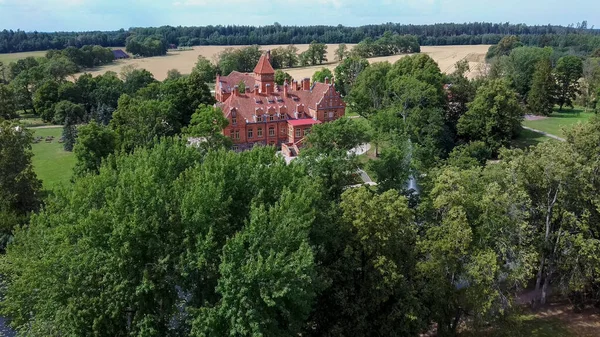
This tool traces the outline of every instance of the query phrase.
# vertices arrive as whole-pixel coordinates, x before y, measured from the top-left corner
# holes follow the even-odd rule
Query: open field
[[[201,46],[189,51],[170,51],[166,56],[137,59],[120,60],[113,64],[88,72],[94,75],[99,75],[109,71],[119,73],[124,66],[133,65],[138,68],[143,68],[153,73],[156,79],[162,80],[166,78],[168,70],[175,69],[185,74],[190,72],[200,55],[212,60],[224,49],[229,46]],[[457,61],[467,58],[473,70],[469,76],[474,77],[479,73],[478,69],[483,67],[485,60],[485,55],[490,45],[476,45],[474,46],[422,46],[422,52],[431,56],[439,65],[441,70],[445,72],[452,72]],[[284,70],[297,79],[311,77],[315,72],[323,67],[333,70],[338,63],[331,62],[323,65],[288,69]],[[406,55],[396,55],[394,56],[374,58],[368,60],[372,63],[385,61],[394,62]],[[334,61],[334,52],[339,46],[334,44],[329,44],[327,57],[329,61]],[[272,45],[260,47],[264,50],[278,48],[281,45]],[[307,50],[309,45],[296,45],[300,52]],[[239,48],[243,46],[232,46],[232,48]]]
[[[589,112],[583,112],[583,109],[577,108],[571,110],[567,108],[560,113],[557,107],[551,116],[537,120],[525,120],[522,125],[532,128],[554,135],[564,138],[565,135],[564,130],[578,123],[583,123],[589,120],[595,113]]]
[[[43,140],[39,143],[32,145],[33,155],[32,162],[38,178],[42,180],[44,189],[50,190],[60,185],[68,183],[72,175],[72,170],[75,164],[76,160],[73,153],[64,151],[63,144],[57,143],[62,134],[62,127],[55,128],[37,128],[31,129],[34,137],[39,136],[45,137],[50,136],[54,136],[55,138],[52,143],[47,143]]]
[[[29,57],[43,57],[45,56],[47,51],[34,51],[32,52],[12,53],[0,54],[0,62],[2,62],[6,65],[7,65],[12,62],[15,62],[21,59],[23,59]]]

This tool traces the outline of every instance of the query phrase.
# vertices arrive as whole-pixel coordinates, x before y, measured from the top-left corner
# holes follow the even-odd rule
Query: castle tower
[[[275,72],[270,62],[270,51],[268,51],[262,55],[259,61],[254,70],[254,75],[257,86],[258,85],[260,93],[268,95],[274,92],[275,85],[274,80],[274,76]]]

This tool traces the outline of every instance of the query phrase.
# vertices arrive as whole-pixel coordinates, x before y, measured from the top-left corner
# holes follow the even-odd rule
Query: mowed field
[[[201,46],[189,51],[170,51],[166,56],[136,59],[121,60],[111,65],[99,68],[89,72],[93,75],[98,75],[110,71],[119,73],[124,66],[130,65],[150,71],[159,80],[165,80],[168,70],[175,69],[184,74],[190,73],[200,55],[214,61],[217,55],[226,48],[239,48],[243,46]],[[422,52],[431,56],[439,65],[442,71],[448,73],[453,72],[455,63],[463,59],[467,59],[471,67],[470,77],[475,77],[485,68],[485,57],[490,45],[476,45],[474,46],[422,46]],[[329,44],[327,57],[330,62],[323,65],[297,68],[285,69],[295,80],[313,76],[314,72],[324,67],[333,70],[338,63],[332,62],[335,58],[334,53],[338,46],[337,44]],[[388,61],[392,63],[407,55],[397,55],[393,56],[373,58],[369,60],[371,63],[376,62]],[[270,46],[261,46],[262,50],[274,49],[282,45],[272,45]],[[309,45],[296,45],[300,52],[307,50]],[[354,45],[347,45],[351,48]]]

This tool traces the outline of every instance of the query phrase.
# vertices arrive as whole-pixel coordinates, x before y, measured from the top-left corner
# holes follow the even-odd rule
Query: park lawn
[[[554,111],[548,118],[534,121],[524,121],[522,125],[538,130],[561,137],[565,136],[563,128],[567,129],[580,122],[585,123],[595,114],[591,112],[585,112],[580,108],[576,108],[571,110],[567,108],[561,112],[559,112],[557,107]]]
[[[523,129],[517,138],[512,141],[512,147],[515,148],[526,149],[532,146],[538,145],[539,143],[554,140],[548,137],[547,137],[540,133],[525,129]]]
[[[574,333],[562,320],[555,318],[548,318],[538,315],[526,314],[522,314],[504,323],[499,323],[498,326],[482,331],[473,332],[469,331],[460,333],[459,337],[583,337],[588,335]]]
[[[32,162],[38,178],[42,180],[44,189],[51,190],[64,184],[68,184],[72,175],[72,171],[76,161],[74,154],[63,150],[63,144],[57,143],[62,134],[62,127],[56,127],[58,128],[32,129],[34,137],[39,136],[45,137],[48,136],[54,136],[55,138],[52,143],[46,143],[44,138],[41,142],[32,145],[33,155]]]

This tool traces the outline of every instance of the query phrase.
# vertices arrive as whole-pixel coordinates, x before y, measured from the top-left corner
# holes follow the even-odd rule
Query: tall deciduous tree
[[[181,127],[178,120],[178,115],[172,103],[169,101],[145,100],[131,97],[127,95],[123,95],[119,100],[118,108],[113,115],[113,118],[110,123],[117,136],[117,146],[127,151],[132,151],[137,147],[143,147],[153,144],[155,138],[175,135]]]
[[[527,104],[531,113],[549,116],[552,112],[554,107],[556,90],[557,85],[552,70],[550,60],[544,58],[537,63],[533,77],[532,87],[528,95]]]
[[[192,116],[189,127],[185,128],[183,132],[186,136],[193,137],[198,137],[202,138],[202,142],[200,144],[203,148],[210,149],[229,148],[231,145],[231,139],[222,134],[223,130],[229,124],[228,119],[224,117],[221,109],[210,106],[201,105]]]
[[[364,117],[370,116],[386,106],[387,86],[385,79],[391,68],[390,62],[381,62],[372,64],[361,72],[356,79],[354,85],[346,98],[349,110],[359,114]]]
[[[17,108],[15,100],[15,94],[13,89],[11,86],[0,83],[0,118],[8,120],[15,118],[18,116],[16,112]]]
[[[523,119],[523,113],[515,92],[511,89],[506,81],[502,80],[492,80],[479,88],[473,102],[468,105],[469,110],[460,119],[458,125],[458,131],[460,135],[470,140],[477,141],[483,141],[493,152],[497,151],[500,147],[508,145],[511,139],[517,136],[520,131],[521,123]]]
[[[369,62],[365,59],[353,57],[346,58],[334,69],[336,90],[345,96],[350,92],[360,73],[369,66]]]
[[[583,64],[582,59],[576,56],[571,55],[562,57],[558,61],[555,70],[555,74],[558,85],[556,100],[557,104],[559,105],[561,110],[565,105],[568,106],[573,107],[573,102],[580,91],[580,86],[579,81],[583,74]]]
[[[325,83],[325,82],[327,78],[330,82],[333,78],[333,74],[330,69],[326,68],[322,68],[322,69],[315,72],[312,77],[312,81],[315,82]]]
[[[448,167],[436,172],[431,193],[432,218],[427,220],[424,225],[425,233],[418,244],[425,258],[419,262],[419,269],[425,281],[424,300],[430,311],[431,319],[437,323],[438,336],[455,336],[462,318],[468,315],[475,324],[496,318],[511,306],[510,298],[524,286],[530,275],[533,252],[530,248],[531,236],[527,226],[526,199],[507,177],[492,170],[483,171],[479,168],[464,170]]]
[[[335,53],[335,61],[340,62],[342,62],[349,54],[348,48],[346,44],[340,44],[336,50]]]
[[[31,163],[32,154],[31,147],[32,137],[31,132],[16,124],[8,121],[0,121],[0,251],[4,251],[15,227],[26,223],[31,212],[36,211],[40,205],[40,197],[41,181],[37,179]]]
[[[78,130],[77,140],[73,150],[77,161],[74,170],[74,175],[80,177],[90,173],[98,173],[103,159],[107,158],[110,154],[114,152],[116,148],[116,137],[114,131],[108,127],[97,123],[92,120],[89,124],[80,127]]]

